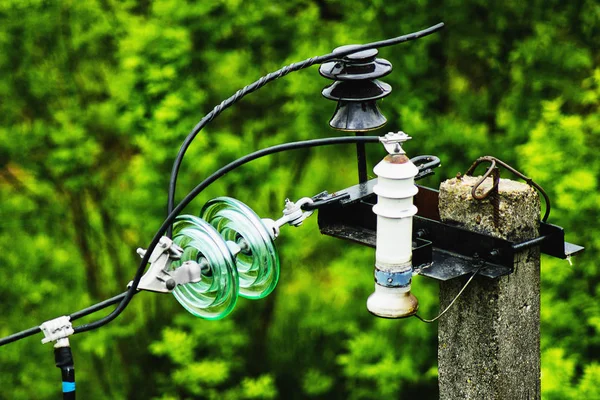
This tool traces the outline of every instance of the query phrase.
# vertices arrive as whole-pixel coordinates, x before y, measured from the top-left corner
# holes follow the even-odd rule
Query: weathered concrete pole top
[[[438,321],[438,362],[440,398],[445,400],[472,399],[540,399],[540,257],[539,248],[530,248],[516,255],[514,261],[514,273],[495,279],[477,276],[453,307]],[[498,186],[498,193],[480,201],[473,198],[472,189],[481,177],[464,176],[451,179],[441,183],[439,198],[439,211],[443,222],[455,224],[463,228],[513,241],[520,241],[538,237],[540,204],[537,192],[527,184],[501,179]],[[440,308],[444,309],[460,290],[466,278],[440,282]],[[492,186],[492,179],[488,178],[476,191],[487,192]]]
[[[492,196],[486,200],[480,201],[473,198],[471,192],[475,184],[479,181],[481,177],[463,176],[443,181],[440,187],[439,206],[441,221],[460,224],[463,228],[509,240],[518,241],[532,238],[537,236],[539,225],[540,206],[539,197],[535,189],[524,183],[500,178],[499,189],[499,214],[500,220],[497,227],[494,223],[494,206]],[[478,188],[476,192],[482,194],[489,191],[492,187],[492,178],[487,178]]]

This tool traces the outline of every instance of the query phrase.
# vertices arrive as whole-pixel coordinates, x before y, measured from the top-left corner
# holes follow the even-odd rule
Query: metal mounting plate
[[[440,280],[446,280],[469,274],[477,268],[478,262],[485,261],[485,266],[478,274],[491,278],[495,278],[512,273],[514,255],[523,249],[538,245],[543,253],[563,259],[583,251],[583,247],[564,242],[564,229],[558,226],[540,222],[540,237],[523,243],[517,243],[471,231],[440,221],[438,206],[438,190],[420,186],[414,201],[419,211],[413,219],[413,265],[419,274]],[[354,186],[335,193],[341,200],[319,208],[318,223],[322,234],[348,240],[371,247],[376,247],[376,216],[371,210],[377,199],[373,189],[376,179]]]

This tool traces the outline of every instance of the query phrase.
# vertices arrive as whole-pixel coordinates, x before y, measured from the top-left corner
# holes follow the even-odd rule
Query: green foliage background
[[[418,30],[443,20],[448,26],[443,33],[379,52],[394,64],[394,72],[384,79],[395,91],[380,105],[389,122],[387,130],[404,130],[415,138],[407,147],[410,154],[437,154],[444,166],[424,184],[437,188],[440,180],[465,170],[476,157],[490,153],[518,167],[545,187],[556,205],[549,221],[566,227],[568,240],[587,246],[572,268],[564,260],[542,259],[542,388],[545,399],[600,398],[600,285],[599,256],[600,98],[600,5],[596,0],[546,1],[423,0],[401,2],[342,0],[235,1],[4,0],[0,2],[0,228],[0,333],[1,337],[122,292],[138,263],[134,248],[146,245],[164,217],[168,177],[179,143],[203,115],[242,86],[283,65],[326,52],[342,44],[368,42]],[[240,399],[308,398],[347,399],[437,397],[436,328],[414,320],[390,321],[373,318],[364,308],[372,287],[373,250],[320,236],[314,220],[278,239],[282,262],[280,285],[270,297],[254,302],[241,300],[231,317],[218,322],[199,321],[185,312],[171,296],[138,295],[124,314],[105,328],[73,338],[80,397],[94,399]],[[288,141],[339,135],[326,126],[335,104],[320,97],[320,91],[327,83],[313,67],[271,84],[224,113],[201,134],[190,148],[181,172],[178,198],[219,166],[253,150]],[[195,214],[208,199],[224,194],[243,200],[263,216],[278,216],[285,197],[296,198],[355,184],[354,148],[346,146],[282,154],[256,161],[210,187],[187,211]],[[0,396],[12,399],[49,399],[58,397],[59,378],[49,346],[39,345],[39,335],[0,349]],[[425,316],[437,312],[437,284],[417,277],[414,288]],[[370,166],[382,158],[382,148],[370,146]]]

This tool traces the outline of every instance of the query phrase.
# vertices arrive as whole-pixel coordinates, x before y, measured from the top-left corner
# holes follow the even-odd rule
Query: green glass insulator
[[[250,299],[260,299],[271,293],[277,285],[280,266],[278,253],[271,235],[261,219],[245,204],[235,199],[227,197],[219,197],[208,202],[202,209],[201,217],[215,227],[226,241],[234,241],[243,249],[236,255],[235,262],[239,277],[239,296]]]
[[[229,314],[233,309],[237,301],[239,280],[233,257],[226,243],[213,226],[197,217],[189,215],[182,215],[175,222],[173,232],[173,241],[183,249],[182,258],[171,264],[173,269],[178,268],[183,263],[191,260],[202,264],[203,258],[208,262],[208,266],[202,270],[202,278],[200,282],[178,285],[173,291],[174,296],[186,310],[198,317],[211,320],[218,320]]]

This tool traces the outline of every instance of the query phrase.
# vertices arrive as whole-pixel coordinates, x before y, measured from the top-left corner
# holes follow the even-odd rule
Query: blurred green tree
[[[365,42],[414,31],[442,20],[448,25],[444,33],[380,52],[393,63],[395,71],[385,79],[395,91],[380,105],[392,130],[402,129],[416,138],[406,147],[410,154],[437,154],[444,166],[424,183],[434,187],[444,178],[465,170],[474,158],[488,153],[509,161],[541,183],[556,204],[550,221],[566,227],[570,240],[588,247],[574,268],[555,260],[543,259],[542,348],[542,393],[547,399],[596,398],[600,381],[600,272],[595,262],[600,246],[598,189],[600,166],[596,152],[600,147],[600,5],[595,0],[545,1],[422,0],[407,2],[317,0],[259,1],[220,0],[90,1],[3,0],[0,5],[0,264],[6,278],[0,281],[1,336],[110,297],[124,289],[136,266],[135,247],[145,246],[165,215],[166,191],[171,164],[182,139],[202,115],[242,86],[285,64],[329,51],[338,45]],[[139,295],[119,319],[102,329],[72,338],[80,390],[85,398],[227,399],[320,398],[436,398],[436,329],[413,320],[389,321],[372,318],[363,305],[372,288],[373,251],[320,236],[313,222],[279,239],[283,269],[278,289],[266,299],[254,302],[241,300],[231,317],[219,322],[196,321],[168,297],[146,294]],[[289,76],[248,97],[208,126],[191,146],[181,171],[178,198],[202,178],[234,158],[266,146],[293,140],[338,135],[325,125],[335,106],[318,95],[327,82],[313,68]],[[354,150],[348,146],[277,155],[249,164],[209,188],[187,211],[195,214],[206,200],[223,194],[239,198],[264,216],[277,216],[285,197],[295,198],[345,187],[355,182]],[[59,385],[50,349],[29,338],[0,350],[0,384],[9,399],[56,398]],[[436,283],[416,278],[415,289],[425,316],[437,312]],[[368,148],[371,166],[383,156],[381,148]]]

